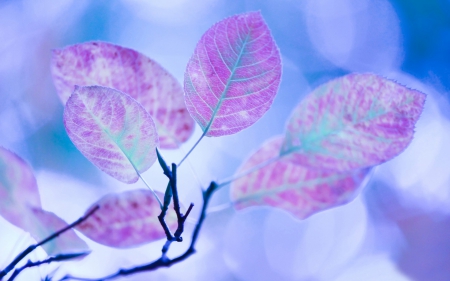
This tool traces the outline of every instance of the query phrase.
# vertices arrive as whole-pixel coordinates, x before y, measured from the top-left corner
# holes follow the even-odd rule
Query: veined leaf
[[[93,163],[103,171],[115,178],[126,183],[132,183],[138,180],[138,174],[147,170],[156,160],[156,148],[158,141],[156,129],[151,117],[140,104],[129,96],[113,89],[97,86],[77,87],[67,102],[64,111],[64,122],[68,135],[77,148]]]
[[[327,83],[317,88],[298,105],[288,122],[286,136],[281,155],[288,154],[291,161],[298,164],[313,167],[341,171],[345,171],[367,167],[382,163],[396,156],[406,148],[413,138],[414,127],[422,111],[426,96],[418,91],[409,89],[392,81],[385,79],[373,74],[350,74]]]
[[[285,210],[298,218],[303,219],[317,212],[346,203],[354,197],[366,176],[369,169],[360,170],[342,173],[333,171],[313,169],[291,163],[281,159],[231,183],[231,198],[237,210],[252,206],[271,206]],[[277,137],[265,142],[260,149],[250,156],[238,170],[238,174],[278,156],[283,142],[283,137]]]
[[[159,222],[158,217],[161,211],[159,204],[155,199],[153,194],[150,190],[139,189],[116,194],[108,194],[92,206],[99,206],[98,210],[84,222],[77,226],[77,230],[81,231],[84,235],[101,244],[118,248],[124,248],[136,246],[151,242],[166,237],[163,229]],[[173,229],[176,225],[177,220],[175,215],[168,215],[166,218],[167,225]]]
[[[277,92],[281,76],[281,60],[279,51],[264,20],[259,12],[251,12],[230,17],[215,24],[204,34],[198,43],[186,69],[184,86],[186,105],[191,115],[202,128],[206,136],[222,136],[236,133],[248,127],[257,121],[270,107]]]
[[[12,152],[0,146],[0,215],[10,222],[18,227],[23,228],[27,224],[26,217],[24,214],[29,206],[37,207],[41,207],[40,197],[36,180],[30,167],[25,161]]]
[[[88,42],[71,46],[58,50],[53,50],[52,68],[53,80],[61,100],[65,104],[74,90],[74,85],[85,86],[98,85],[113,88],[129,95],[138,101],[148,111],[155,121],[160,140],[161,148],[176,148],[190,137],[194,129],[194,122],[190,117],[184,102],[182,87],[176,79],[157,63],[140,53],[130,49],[104,42]]]

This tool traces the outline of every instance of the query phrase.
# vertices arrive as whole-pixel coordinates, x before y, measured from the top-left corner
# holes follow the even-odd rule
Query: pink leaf
[[[147,170],[156,160],[156,148],[158,141],[156,129],[151,117],[140,104],[129,96],[113,89],[97,86],[77,87],[67,102],[64,113],[64,122],[68,135],[77,148],[93,163],[103,171],[115,178],[126,183],[132,183],[138,181],[138,174]]]
[[[190,137],[194,129],[194,122],[190,117],[185,105],[181,86],[175,78],[157,63],[140,53],[130,49],[103,42],[88,42],[67,47],[53,52],[52,68],[53,78],[57,91],[63,103],[67,101],[74,90],[75,85],[84,86],[99,85],[116,89],[129,95],[141,103],[154,119],[160,138],[160,144],[162,148],[176,148]]]
[[[139,189],[116,194],[111,194],[107,195],[94,204],[92,208],[98,205],[99,209],[90,217],[76,228],[85,235],[100,244],[118,248],[124,248],[136,246],[151,242],[166,237],[163,229],[159,222],[158,217],[161,211],[159,204],[150,190]],[[170,215],[165,218],[170,229],[176,226],[176,216]]]
[[[368,169],[361,170],[344,173],[315,169],[293,164],[288,161],[278,160],[232,183],[231,188],[231,198],[238,210],[252,206],[270,206],[286,210],[298,218],[303,219],[320,211],[344,204],[353,199],[367,174]],[[283,137],[277,137],[264,143],[258,151],[249,157],[238,170],[238,174],[278,156],[283,142]]]
[[[0,146],[0,215],[13,224],[23,229],[26,224],[26,217],[24,214],[29,206],[40,207],[41,205],[39,193],[36,180],[31,169],[28,164],[14,153]]]
[[[372,74],[350,74],[327,83],[316,89],[297,106],[288,122],[286,136],[281,155],[290,154],[289,158],[295,163],[312,167],[343,171],[362,168],[380,164],[394,157],[403,151],[412,140],[415,124],[422,111],[426,96],[418,91],[409,89],[394,82]]]
[[[281,76],[281,60],[279,51],[264,20],[259,12],[251,12],[230,17],[215,24],[206,32],[198,43],[186,69],[184,86],[186,105],[192,117],[196,120],[203,130],[206,136],[222,136],[236,133],[248,127],[257,121],[270,107],[277,92]]]
[[[41,241],[51,235],[69,225],[53,213],[45,211],[39,208],[30,208],[28,214],[29,214],[30,222],[25,230],[29,232],[37,241]],[[86,243],[77,236],[74,230],[70,229],[51,241],[42,246],[48,255],[64,254],[71,253],[83,253],[90,252],[90,250]]]

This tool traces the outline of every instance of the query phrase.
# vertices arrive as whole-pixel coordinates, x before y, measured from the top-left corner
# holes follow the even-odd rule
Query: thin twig
[[[266,166],[271,164],[281,159],[284,155],[281,155],[276,157],[268,159],[268,160],[261,163],[241,173],[224,179],[220,182],[218,183],[219,187],[222,187],[229,184],[234,181],[254,172],[258,171]]]
[[[200,142],[206,134],[207,131],[205,131],[197,141],[194,145],[183,158],[178,164],[178,166],[182,166],[181,165],[184,161],[191,153],[196,147]]]
[[[13,270],[18,263],[29,254],[35,250],[38,247],[45,244],[50,241],[56,238],[63,233],[79,224],[84,221],[93,214],[99,209],[99,206],[96,206],[93,208],[86,214],[71,224],[56,232],[43,240],[37,244],[31,245],[17,256],[4,270],[0,271],[0,280],[12,270]]]
[[[168,166],[166,162],[160,153],[158,149],[156,149],[158,161],[164,173],[169,180],[169,183],[166,189],[164,200],[164,204],[161,209],[161,212],[158,218],[163,228],[167,238],[167,241],[163,247],[162,250],[163,259],[169,249],[172,242],[182,242],[183,240],[181,236],[184,230],[184,224],[194,205],[191,203],[185,215],[181,214],[179,199],[178,195],[177,180],[177,165],[173,163],[171,169]],[[170,202],[173,197],[174,209],[177,217],[177,221],[178,225],[174,235],[172,235],[165,221],[165,216],[167,212]]]
[[[212,207],[207,210],[207,215],[209,215],[209,214],[225,210],[229,208],[233,207],[234,203],[233,202],[229,202],[227,203],[226,203],[218,205]]]
[[[206,217],[206,212],[208,204],[211,198],[214,193],[219,187],[215,182],[211,182],[209,186],[203,193],[203,204],[200,216],[192,235],[192,239],[189,248],[181,255],[176,258],[172,259],[168,258],[164,255],[157,260],[148,264],[142,265],[127,269],[121,269],[114,274],[101,278],[94,279],[77,277],[67,275],[59,281],[66,280],[96,281],[101,281],[110,280],[122,276],[126,276],[141,272],[152,271],[164,267],[169,267],[186,259],[196,252],[195,247],[201,228]]]
[[[144,183],[147,187],[153,194],[154,196],[157,200],[160,206],[161,209],[163,207],[163,205],[160,199],[154,190],[145,180],[138,171],[138,175],[139,177]]]
[[[19,268],[16,269],[8,280],[8,281],[12,281],[24,270],[28,268],[39,266],[43,264],[48,264],[53,262],[57,262],[64,261],[81,257],[86,255],[89,253],[80,253],[78,254],[65,254],[59,255],[52,257],[50,257],[42,261],[33,262],[30,260],[23,266]]]

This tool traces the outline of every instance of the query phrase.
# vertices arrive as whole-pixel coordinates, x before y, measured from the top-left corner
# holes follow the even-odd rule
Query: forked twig
[[[81,223],[84,221],[93,214],[99,209],[99,206],[95,206],[95,207],[91,209],[88,213],[81,217],[77,220],[76,221],[60,230],[49,236],[40,242],[36,244],[31,245],[18,255],[4,270],[0,271],[0,281],[5,276],[12,270],[13,270],[18,263],[29,254],[35,250],[38,247],[47,243],[56,238],[63,233]]]

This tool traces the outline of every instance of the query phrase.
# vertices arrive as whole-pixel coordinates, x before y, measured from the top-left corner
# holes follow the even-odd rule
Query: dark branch
[[[165,192],[163,208],[162,207],[161,212],[158,218],[158,219],[160,223],[163,228],[166,235],[168,241],[172,241],[175,239],[174,238],[169,229],[164,219],[168,209],[172,196],[172,190],[170,182],[169,182]]]
[[[156,150],[159,164],[163,170],[163,172],[169,180],[168,186],[167,186],[164,198],[164,203],[162,207],[160,215],[159,214],[158,219],[166,235],[167,241],[162,249],[163,258],[167,252],[168,251],[172,242],[182,242],[183,240],[181,236],[184,230],[184,224],[188,216],[194,205],[191,203],[185,215],[181,214],[180,207],[177,185],[177,165],[173,163],[170,169],[157,148]],[[170,203],[173,197],[174,208],[177,218],[177,228],[174,234],[171,233],[165,221],[165,217]]]
[[[59,262],[66,261],[72,259],[78,258],[86,255],[90,252],[84,252],[86,253],[67,254],[63,254],[48,258],[42,261],[33,262],[30,260],[23,266],[19,268],[16,269],[8,280],[8,281],[12,281],[24,270],[32,267],[39,266],[43,264],[47,264],[53,262]]]
[[[99,206],[96,206],[93,208],[86,214],[71,224],[56,232],[43,240],[37,244],[31,245],[17,256],[4,270],[0,271],[0,280],[5,276],[12,270],[13,270],[18,263],[29,254],[35,250],[38,247],[45,244],[50,241],[56,238],[63,233],[79,224],[84,221],[99,209]]]
[[[151,263],[127,269],[121,269],[116,273],[102,278],[94,279],[87,278],[75,277],[68,275],[62,278],[60,281],[64,280],[68,280],[95,281],[99,281],[110,280],[122,276],[126,276],[141,272],[152,271],[164,267],[169,267],[186,259],[196,252],[195,247],[201,228],[206,217],[206,211],[210,200],[215,191],[217,190],[218,186],[215,182],[211,182],[210,186],[203,192],[203,204],[200,216],[192,235],[192,239],[189,248],[181,255],[173,259],[169,259],[163,254],[161,258]],[[189,208],[186,214],[187,215],[189,211]],[[168,240],[167,243],[171,244]]]

